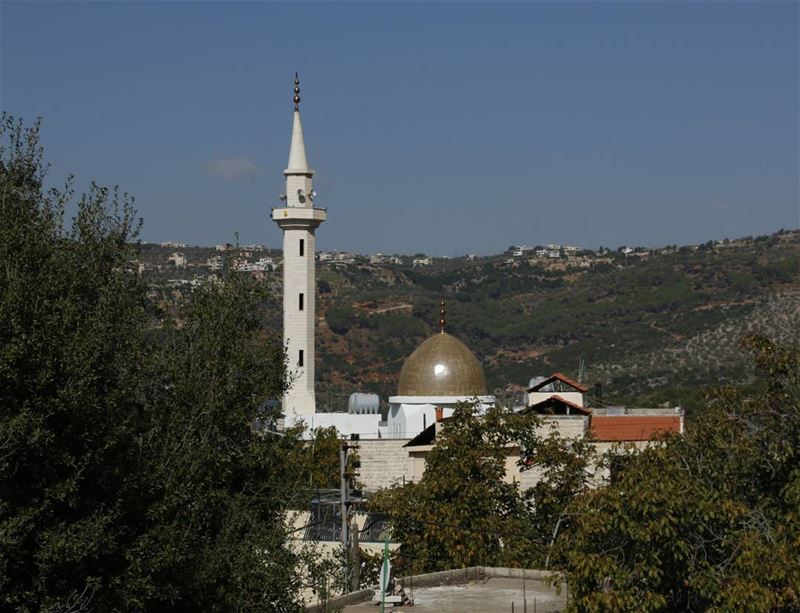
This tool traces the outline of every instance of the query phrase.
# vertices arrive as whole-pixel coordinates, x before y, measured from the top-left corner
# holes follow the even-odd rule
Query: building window
[[[299,293],[299,310],[302,311],[304,310],[304,295],[303,293]]]
[[[299,256],[304,256],[304,243],[305,243],[304,239],[300,239],[299,242]]]
[[[298,359],[298,367],[303,367],[304,357],[304,352],[301,348],[301,350],[299,350]]]

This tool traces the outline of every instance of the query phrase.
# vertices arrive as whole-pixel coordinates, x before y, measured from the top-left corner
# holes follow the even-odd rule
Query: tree
[[[589,468],[594,458],[590,443],[583,439],[566,439],[533,414],[521,415],[501,407],[491,408],[482,416],[473,405],[466,404],[457,408],[452,417],[443,422],[434,447],[427,455],[425,472],[419,482],[397,486],[381,493],[373,502],[374,508],[390,515],[394,537],[401,542],[397,561],[402,571],[425,572],[476,565],[499,566],[545,566],[558,528],[569,524],[561,514],[571,498],[589,486]],[[517,478],[508,481],[508,459],[515,456],[519,452],[518,470],[537,470],[538,484],[523,491]]]
[[[289,459],[290,464],[301,468],[307,490],[312,492],[319,489],[336,488],[340,487],[340,449],[342,442],[334,426],[326,428],[316,428],[310,441],[294,446]],[[302,429],[304,425],[289,433],[299,438],[302,434]]]
[[[338,334],[343,335],[347,333],[358,321],[358,316],[351,306],[348,305],[344,306],[336,306],[329,308],[326,314],[326,320],[331,330]]]
[[[524,512],[518,484],[505,482],[506,444],[511,442],[506,425],[513,414],[503,409],[492,409],[486,417],[481,417],[475,407],[466,404],[457,407],[452,417],[445,422],[434,447],[426,457],[426,470],[419,482],[393,487],[379,494],[373,503],[373,508],[391,514],[393,537],[401,543],[397,563],[401,572],[426,572],[477,565],[500,565],[503,558],[502,540],[507,529],[509,518]]]
[[[140,410],[135,401],[143,348],[140,335],[145,319],[144,290],[139,279],[126,272],[138,226],[128,199],[95,185],[80,199],[71,229],[63,229],[64,207],[72,195],[71,188],[45,193],[38,122],[27,128],[4,114],[0,134],[0,201],[3,222],[0,226],[0,474],[0,588],[5,606],[19,609],[61,607],[87,602],[104,587],[103,576],[116,575],[125,564],[123,549],[129,537],[115,528],[143,511],[134,492],[141,483],[127,477],[137,462],[135,443]]]
[[[571,519],[567,511],[573,499],[599,484],[601,479],[596,476],[602,469],[603,463],[597,455],[590,435],[577,438],[563,437],[555,423],[548,424],[545,420],[527,418],[517,427],[515,434],[520,443],[521,455],[519,464],[522,470],[532,470],[537,472],[537,483],[523,492],[527,512],[521,532],[525,537],[512,540],[514,552],[511,556],[521,565],[530,568],[543,568],[558,567],[562,562],[553,546],[559,534],[571,530]]]
[[[28,128],[4,114],[0,139],[0,444],[0,602],[3,608],[22,610],[260,609],[295,610],[296,604],[295,555],[287,549],[284,515],[302,475],[285,460],[299,442],[296,437],[259,436],[249,428],[265,398],[280,395],[286,383],[282,344],[263,327],[264,286],[250,279],[232,278],[197,291],[177,320],[155,335],[149,326],[153,308],[147,301],[145,284],[132,272],[139,225],[128,197],[95,185],[77,202],[75,219],[66,228],[63,211],[74,195],[71,189],[45,191],[38,122]]]
[[[765,339],[751,338],[746,343],[755,353],[757,365],[769,378],[769,391],[750,398],[730,387],[716,390],[686,436],[674,436],[630,458],[607,487],[587,492],[571,505],[572,530],[563,533],[558,545],[564,560],[575,610],[598,611],[715,610],[797,610],[800,606],[800,439],[800,353],[797,348],[781,347]]]
[[[291,608],[293,603],[295,555],[287,548],[283,513],[301,492],[292,486],[303,483],[299,468],[286,461],[300,441],[293,436],[257,435],[250,429],[264,398],[283,394],[285,375],[282,345],[275,337],[265,337],[259,308],[264,308],[267,288],[250,277],[235,275],[220,284],[206,286],[195,292],[181,315],[181,326],[171,330],[165,342],[153,350],[144,383],[140,388],[147,419],[139,446],[147,472],[147,517],[140,520],[138,537],[125,554],[130,563],[126,573],[126,600],[144,608],[163,606],[200,609],[210,606],[225,609]]]

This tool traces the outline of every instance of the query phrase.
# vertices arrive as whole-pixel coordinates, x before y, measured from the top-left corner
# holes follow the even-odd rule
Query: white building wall
[[[477,400],[480,406],[480,410],[484,411],[495,402],[494,396],[469,397],[393,396],[389,398],[390,408],[387,417],[387,435],[392,438],[412,438],[435,422],[435,413],[436,407],[443,407],[443,418],[451,416],[456,406],[461,403],[470,403]]]
[[[312,439],[314,429],[335,427],[340,437],[349,438],[351,434],[357,434],[363,438],[381,438],[386,437],[386,427],[380,425],[380,414],[327,413],[317,413],[308,415],[289,414],[285,417],[284,422],[285,427],[293,427],[302,421],[307,428],[303,435],[307,439]]]
[[[538,403],[548,399],[554,395],[557,395],[566,400],[580,406],[585,406],[584,401],[584,394],[580,392],[566,392],[544,391],[528,392],[528,406],[532,406]]]

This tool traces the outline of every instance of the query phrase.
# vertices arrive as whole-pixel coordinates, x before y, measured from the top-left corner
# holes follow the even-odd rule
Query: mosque
[[[406,360],[400,373],[397,395],[389,397],[389,409],[385,422],[376,407],[344,413],[317,413],[315,398],[315,339],[316,305],[315,232],[327,218],[327,209],[315,206],[314,176],[307,159],[300,110],[300,81],[295,74],[293,123],[288,164],[284,171],[286,192],[281,198],[283,206],[271,209],[271,217],[283,231],[283,335],[294,383],[282,399],[283,426],[287,427],[304,422],[309,437],[315,428],[334,426],[342,438],[359,438],[359,453],[362,462],[361,479],[367,489],[376,489],[410,479],[418,479],[424,469],[424,457],[433,445],[442,424],[460,402],[473,402],[483,411],[495,403],[495,398],[488,393],[483,369],[479,361],[466,345],[445,330],[445,304],[441,304],[439,331],[419,345]],[[530,382],[525,410],[546,415],[564,436],[583,436],[590,431],[600,448],[624,441],[638,446],[647,445],[658,431],[683,432],[684,413],[680,408],[644,409],[621,407],[589,407],[586,398],[587,388],[559,372],[548,377]],[[516,479],[514,458],[509,456],[509,478]]]
[[[271,217],[283,231],[283,338],[289,358],[289,369],[293,374],[293,384],[283,397],[282,406],[285,427],[304,421],[310,432],[319,427],[335,427],[342,436],[358,435],[362,438],[395,439],[411,439],[435,422],[437,408],[442,409],[444,417],[451,415],[457,403],[468,401],[476,402],[484,409],[495,403],[495,398],[487,393],[484,371],[477,358],[462,342],[445,331],[444,302],[441,308],[440,331],[425,341],[409,356],[401,370],[397,395],[389,398],[390,409],[385,422],[377,409],[364,412],[334,413],[316,413],[314,377],[316,304],[315,231],[327,218],[327,209],[315,207],[316,193],[313,188],[313,172],[307,160],[300,110],[300,80],[295,74],[293,123],[288,164],[284,171],[286,191],[281,197],[285,205],[271,210]]]

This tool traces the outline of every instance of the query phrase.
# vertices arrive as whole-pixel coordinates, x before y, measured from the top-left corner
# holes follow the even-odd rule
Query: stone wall
[[[396,483],[402,483],[404,478],[409,481],[412,474],[407,450],[403,447],[411,439],[361,439],[359,443],[358,455],[361,461],[360,475],[359,480],[364,484],[366,491],[373,491],[390,486]]]

